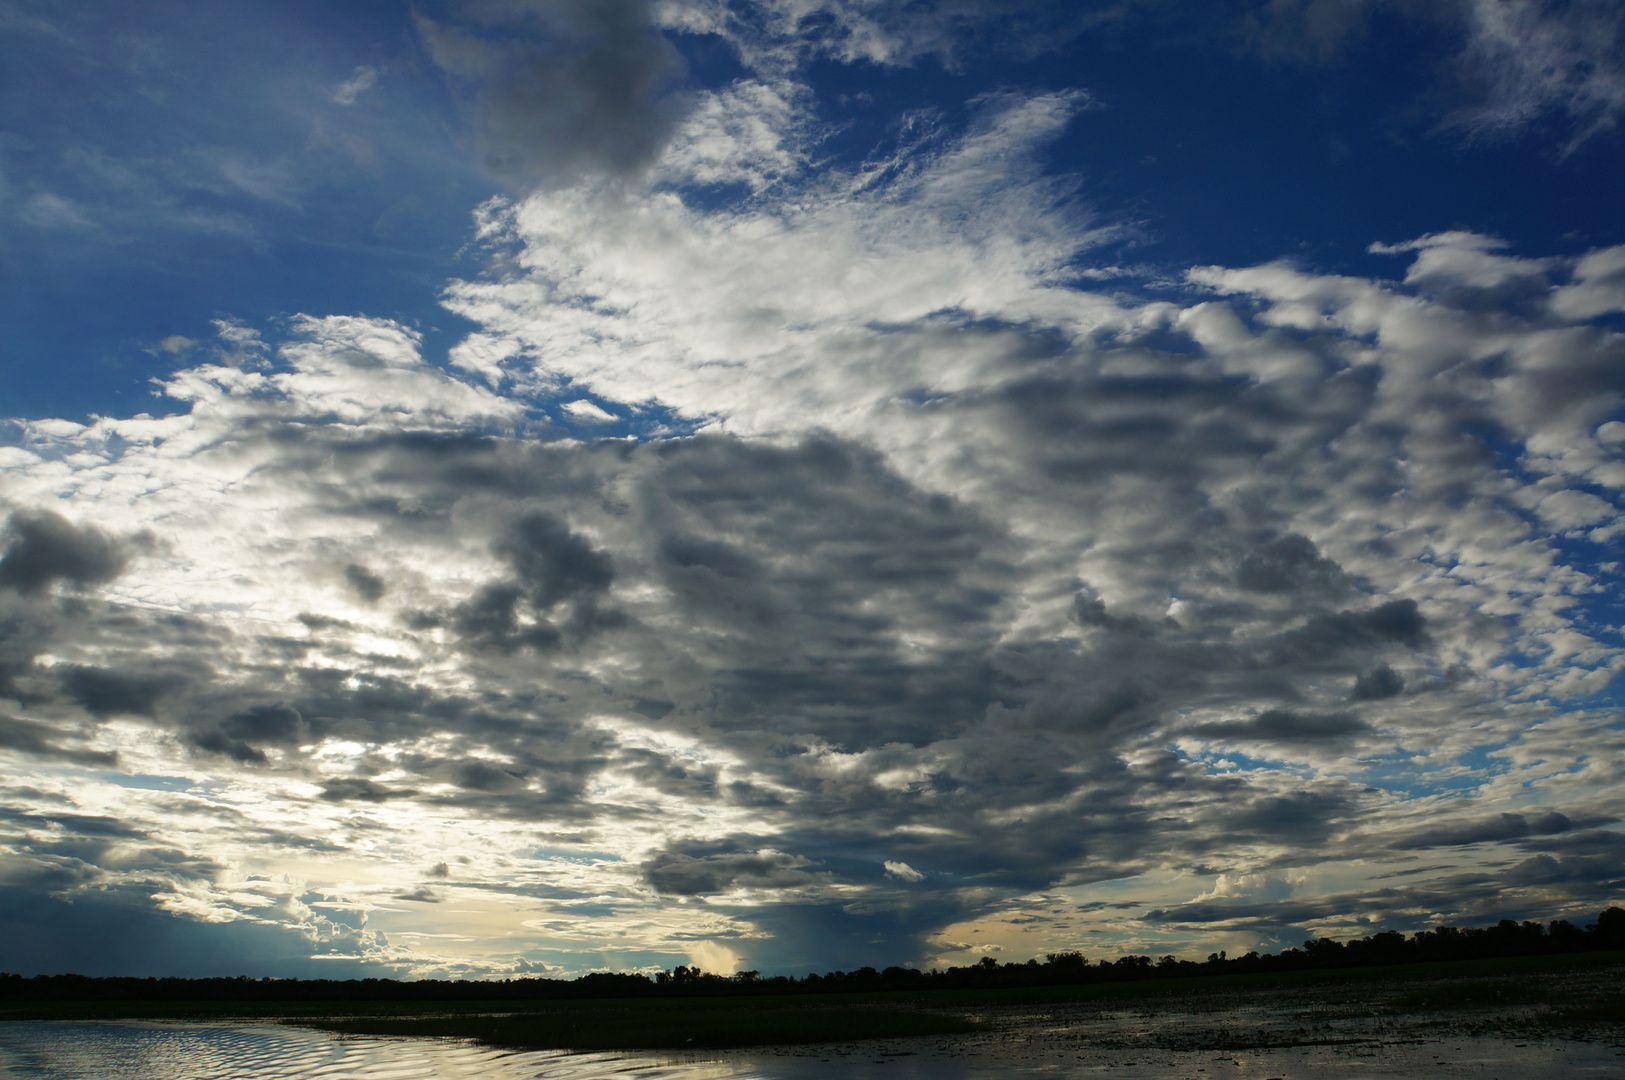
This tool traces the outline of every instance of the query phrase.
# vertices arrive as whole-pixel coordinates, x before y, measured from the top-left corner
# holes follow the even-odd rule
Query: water
[[[1066,1039],[1064,1031],[1010,1031],[991,1037],[917,1039],[682,1055],[500,1051],[458,1041],[360,1038],[264,1024],[116,1022],[0,1022],[0,1079],[41,1080],[603,1080],[619,1077],[657,1080],[980,1080],[1088,1078],[1092,1080],[1410,1080],[1469,1077],[1479,1080],[1625,1080],[1625,1048],[1600,1041],[1543,1040],[1523,1043],[1491,1038],[1388,1039],[1342,1044],[1231,1052],[1128,1049]]]
[[[193,1024],[142,1022],[0,1022],[0,1078],[52,1080],[544,1080],[593,1080],[630,1074],[651,1080],[673,1077],[697,1080],[736,1075],[733,1067],[699,1063],[661,1064],[657,1059],[616,1054],[572,1054],[558,1051],[516,1052],[496,1050],[459,1041],[343,1037],[313,1030],[253,1024]]]

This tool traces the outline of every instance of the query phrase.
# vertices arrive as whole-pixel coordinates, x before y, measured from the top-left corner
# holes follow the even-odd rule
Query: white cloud
[[[376,83],[380,73],[378,69],[370,65],[362,65],[357,67],[351,77],[337,85],[332,92],[332,99],[338,104],[347,106],[353,105],[360,95],[372,87]]]
[[[498,282],[458,282],[448,293],[449,306],[540,358],[539,377],[568,376],[604,398],[638,403],[657,389],[662,402],[694,417],[720,414],[729,430],[769,433],[816,414],[820,424],[843,430],[852,414],[899,394],[957,389],[977,382],[994,342],[953,332],[959,320],[984,316],[1084,324],[1109,304],[1060,287],[1071,255],[1101,238],[1077,224],[1081,213],[1066,202],[1066,190],[1038,176],[1030,156],[1041,141],[1053,137],[1085,101],[1071,94],[988,101],[970,138],[943,145],[926,130],[926,145],[843,178],[823,177],[768,207],[703,215],[669,193],[627,197],[616,190],[588,187],[536,194],[502,214],[498,228],[524,243],[523,276]]]
[[[151,354],[164,353],[177,357],[185,354],[199,343],[194,339],[188,338],[182,335],[170,335],[142,350]]]
[[[1191,903],[1219,900],[1266,902],[1284,899],[1293,893],[1293,882],[1283,875],[1256,873],[1235,875],[1221,874],[1217,876],[1212,887],[1192,899]]]
[[[1495,254],[1510,245],[1500,239],[1462,231],[1429,235],[1414,241],[1390,245],[1375,243],[1368,249],[1377,254],[1417,253],[1406,273],[1405,282],[1425,287],[1460,286],[1483,289],[1494,288],[1519,279],[1538,277],[1545,274],[1557,264],[1557,260],[1516,258]]]
[[[713,185],[744,184],[755,193],[777,180],[794,176],[807,161],[805,102],[806,89],[788,80],[772,82],[741,80],[721,91],[697,93],[684,121],[658,164],[656,175],[662,181],[680,184]]]
[[[1616,6],[1608,4],[1555,4],[1537,0],[1464,0],[1470,41],[1461,61],[1472,78],[1483,83],[1486,93],[1485,103],[1453,117],[1453,122],[1480,134],[1522,127],[1557,109],[1567,113],[1575,129],[1567,147],[1571,151],[1602,131],[1614,129],[1625,106],[1625,67],[1620,60],[1625,21]]]
[[[883,864],[886,874],[902,881],[913,883],[925,880],[925,875],[911,867],[905,862],[886,860]]]
[[[21,210],[20,216],[26,223],[42,228],[88,229],[94,224],[81,207],[72,200],[52,193],[41,193],[30,199]]]
[[[561,408],[574,417],[593,423],[605,423],[619,421],[619,417],[584,399],[564,403]]]
[[[1550,299],[1550,307],[1557,316],[1573,320],[1585,320],[1604,314],[1625,310],[1625,244],[1592,252],[1580,259],[1574,269],[1573,283],[1554,291]]]
[[[737,954],[722,944],[715,942],[695,942],[689,948],[689,954],[692,966],[711,973],[730,974],[738,970],[740,959]]]

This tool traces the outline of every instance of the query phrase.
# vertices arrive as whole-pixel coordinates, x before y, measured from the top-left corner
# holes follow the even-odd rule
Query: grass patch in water
[[[1396,1014],[1505,1008],[1547,1004],[1550,1000],[1550,988],[1543,983],[1499,978],[1481,978],[1468,981],[1434,982],[1396,997],[1385,1005],[1385,1010]]]
[[[1616,1030],[1625,1030],[1625,993],[1599,994],[1582,1000],[1572,1000],[1554,1003],[1550,1010],[1540,1015],[1539,1020],[1550,1028],[1575,1028],[1604,1027]]]

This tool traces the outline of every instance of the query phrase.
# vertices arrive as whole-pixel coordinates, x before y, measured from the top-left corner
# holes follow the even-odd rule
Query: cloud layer
[[[813,168],[821,128],[801,87],[772,72],[694,94],[686,120],[627,134],[606,121],[593,173],[480,208],[489,273],[448,285],[444,303],[479,326],[441,368],[425,362],[417,331],[377,317],[299,317],[275,348],[227,322],[214,359],[166,380],[175,416],[9,421],[0,453],[7,515],[0,564],[0,750],[14,762],[0,788],[8,919],[42,940],[74,941],[89,906],[241,944],[229,963],[325,963],[394,972],[489,974],[696,962],[775,969],[957,960],[980,951],[1178,951],[1227,935],[1248,946],[1381,925],[1588,912],[1618,895],[1621,734],[1609,690],[1623,664],[1612,583],[1625,475],[1622,250],[1533,258],[1469,231],[1385,238],[1397,281],[1333,275],[1283,262],[1152,277],[1097,264],[1093,252],[1120,233],[1042,166],[1042,149],[1092,100],[1081,92],[982,95],[957,115],[919,116],[860,165]],[[498,84],[493,53],[434,25],[438,62]],[[533,9],[590,56],[623,23],[578,25],[565,5]],[[668,60],[625,11],[632,59],[655,79]]]

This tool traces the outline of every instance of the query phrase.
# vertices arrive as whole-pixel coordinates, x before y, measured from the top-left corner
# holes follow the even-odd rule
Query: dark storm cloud
[[[54,898],[28,888],[0,887],[0,932],[8,942],[6,969],[24,975],[72,972],[89,976],[235,976],[310,977],[312,951],[327,951],[296,930],[258,922],[213,923],[180,919],[153,908],[146,896],[102,893],[77,894],[71,901]],[[355,978],[397,975],[401,970],[342,958],[325,961],[323,977]]]
[[[118,756],[115,752],[63,746],[60,741],[64,733],[47,724],[0,715],[0,746],[43,759],[57,759],[88,767],[112,768],[118,764]]]
[[[298,710],[279,702],[274,704],[255,706],[232,716],[222,723],[221,728],[227,734],[240,739],[287,744],[301,740],[308,736],[308,727]]]
[[[815,437],[787,447],[753,447],[718,439],[694,439],[655,448],[638,501],[655,547],[657,572],[693,624],[715,635],[715,723],[749,727],[774,714],[781,729],[804,724],[851,747],[922,736],[951,717],[971,719],[989,704],[996,674],[978,650],[1009,573],[1000,532],[950,500],[918,491],[890,472],[874,454],[849,444]],[[901,636],[926,627],[943,642],[934,650],[907,655],[899,649]]]
[[[1390,846],[1399,850],[1410,850],[1498,842],[1536,836],[1547,836],[1567,832],[1572,824],[1567,815],[1554,811],[1533,814],[1504,813],[1491,818],[1421,831],[1393,842]]]
[[[454,625],[459,634],[476,648],[491,648],[509,651],[525,646],[537,649],[549,649],[557,646],[563,638],[559,630],[543,618],[522,627],[519,618],[519,605],[525,594],[517,585],[506,583],[492,583],[484,586],[470,599],[457,607],[454,612]]]
[[[417,16],[418,31],[436,63],[452,77],[475,88],[484,164],[495,175],[513,184],[568,181],[583,173],[634,174],[650,165],[670,135],[683,105],[674,88],[684,66],[675,48],[652,27],[648,0],[471,0],[457,10],[457,25]]]
[[[453,623],[458,632],[475,647],[512,651],[521,647],[543,650],[557,647],[569,637],[579,639],[598,630],[621,625],[625,618],[618,612],[599,608],[599,601],[615,577],[611,559],[549,514],[532,512],[520,518],[492,546],[492,551],[512,567],[514,579],[489,583],[453,611]]]
[[[790,888],[805,887],[817,881],[817,875],[806,870],[807,862],[805,858],[774,851],[724,853],[696,856],[673,852],[664,852],[646,861],[640,868],[643,879],[662,894],[687,896],[721,893],[735,887],[764,888]]]
[[[37,609],[37,605],[22,601],[16,604],[0,604],[0,694],[21,701],[36,700],[37,694],[19,684],[18,680],[33,673],[35,659],[45,648],[55,621]]]
[[[62,688],[68,697],[99,718],[129,714],[152,715],[159,701],[167,694],[183,686],[187,680],[178,674],[132,672],[76,665],[64,671],[60,678]]]
[[[547,514],[533,513],[525,516],[515,523],[509,535],[493,545],[493,550],[512,565],[530,600],[540,610],[550,609],[562,601],[581,595],[602,594],[615,578],[611,561],[603,552],[596,551],[581,537],[572,533],[557,519]]]
[[[1349,926],[1361,933],[1392,927],[1411,929],[1437,924],[1479,923],[1504,918],[1549,918],[1556,912],[1594,913],[1596,906],[1611,902],[1624,879],[1616,860],[1577,858],[1560,859],[1543,853],[1500,868],[1447,875],[1433,881],[1400,888],[1383,888],[1324,896],[1262,901],[1198,901],[1171,908],[1149,910],[1140,918],[1147,923],[1243,929],[1276,929],[1330,922]]]
[[[66,581],[79,588],[110,582],[124,571],[131,554],[125,545],[92,526],[77,526],[57,514],[47,511],[32,513],[19,511],[12,514],[0,539],[5,545],[4,555],[0,555],[0,585],[24,594],[39,594],[58,581]]]
[[[346,581],[358,596],[371,604],[381,600],[388,589],[386,583],[381,577],[359,564],[351,563],[345,567],[344,574]]]
[[[105,816],[83,814],[66,811],[30,811],[0,806],[0,818],[30,827],[53,825],[61,827],[73,838],[101,841],[145,839],[149,834],[139,827]]]
[[[233,738],[218,729],[194,734],[191,740],[193,745],[202,750],[229,758],[245,765],[266,763],[267,757],[263,750],[250,745],[243,740]]]
[[[918,957],[933,954],[936,946],[928,939],[932,930],[951,923],[976,910],[952,893],[920,891],[906,901],[873,904],[801,903],[789,900],[749,911],[751,919],[767,935],[765,940],[747,940],[738,944],[749,967],[789,973],[817,973],[871,966],[881,969],[890,965],[918,964]]]
[[[1619,861],[1625,858],[1625,835],[1610,829],[1587,827],[1594,824],[1613,824],[1615,819],[1605,818],[1600,822],[1571,822],[1573,828],[1565,832],[1540,834],[1531,829],[1530,835],[1515,841],[1515,846],[1525,850],[1537,850],[1562,856],[1570,855],[1588,859],[1604,858]]]
[[[1214,810],[1221,815],[1220,831],[1213,839],[1223,843],[1247,838],[1287,844],[1296,847],[1324,842],[1335,832],[1358,818],[1361,808],[1357,793],[1348,787],[1328,785],[1322,790],[1301,790],[1285,794],[1256,795],[1234,799],[1231,804]]]
[[[1396,644],[1419,650],[1431,642],[1426,630],[1427,621],[1414,600],[1405,599],[1389,601],[1364,611],[1343,610],[1334,614],[1315,614],[1301,626],[1283,633],[1275,640],[1272,659],[1278,663],[1311,662],[1340,658],[1352,652],[1373,650]]]
[[[1362,674],[1357,678],[1351,693],[1351,699],[1355,701],[1381,700],[1399,695],[1405,688],[1405,680],[1387,664],[1383,663],[1370,671]]]
[[[499,792],[523,786],[524,776],[511,770],[498,767],[487,762],[475,760],[462,763],[455,767],[454,775],[457,786],[463,789],[485,792]]]
[[[1133,615],[1123,616],[1110,613],[1102,600],[1081,592],[1073,598],[1072,615],[1080,625],[1136,634],[1143,637],[1151,637],[1158,628],[1157,624],[1140,616]],[[1162,628],[1170,628],[1178,626],[1172,619],[1164,619]]]
[[[410,798],[417,794],[416,790],[390,788],[363,777],[335,777],[322,782],[322,799],[333,802],[342,802],[350,800],[379,803],[396,798]]]
[[[1278,743],[1316,743],[1341,741],[1372,731],[1370,725],[1350,714],[1301,714],[1284,710],[1266,710],[1251,721],[1202,725],[1191,729],[1192,733],[1209,738],[1237,741],[1258,741]]]
[[[1243,558],[1236,569],[1236,582],[1241,588],[1264,593],[1316,593],[1335,594],[1347,591],[1351,586],[1341,568],[1334,562],[1322,556],[1312,541],[1295,534],[1289,534],[1265,544]]]

